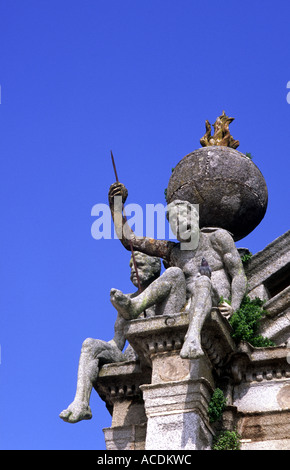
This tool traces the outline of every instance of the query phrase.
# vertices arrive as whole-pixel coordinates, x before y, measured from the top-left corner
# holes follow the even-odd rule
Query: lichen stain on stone
[[[282,409],[289,408],[290,408],[290,385],[284,385],[286,386],[282,387],[277,395],[277,401],[279,405]]]

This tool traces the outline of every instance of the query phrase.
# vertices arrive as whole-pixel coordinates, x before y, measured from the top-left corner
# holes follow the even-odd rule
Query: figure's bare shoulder
[[[243,268],[240,256],[232,236],[229,232],[223,229],[217,229],[211,236],[211,242],[214,249],[221,254],[223,260],[226,265],[228,270],[230,271],[233,276],[235,272],[243,273]]]
[[[227,230],[221,228],[217,228],[210,233],[210,240],[212,245],[214,249],[220,252],[225,253],[236,251],[236,247],[232,236]]]

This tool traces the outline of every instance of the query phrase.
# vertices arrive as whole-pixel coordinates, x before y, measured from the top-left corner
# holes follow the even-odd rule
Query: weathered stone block
[[[212,439],[213,432],[209,424],[207,413],[208,405],[212,392],[212,388],[208,381],[202,378],[198,380],[185,380],[160,384],[142,386],[143,395],[145,404],[146,413],[148,420],[147,424],[146,449],[150,450],[152,449],[159,450],[206,449],[210,448]]]

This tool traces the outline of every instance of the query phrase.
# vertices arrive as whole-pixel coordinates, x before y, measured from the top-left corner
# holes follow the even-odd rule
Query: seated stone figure
[[[59,415],[64,421],[72,423],[91,418],[92,414],[89,404],[92,388],[98,377],[99,371],[103,364],[123,361],[135,359],[136,355],[130,344],[123,354],[122,351],[125,345],[126,339],[125,335],[127,322],[118,312],[114,328],[114,338],[108,342],[97,339],[88,338],[83,342],[79,362],[76,393],[73,402],[64,410]],[[161,265],[160,259],[156,257],[151,257],[136,251],[135,256],[141,287],[143,290],[160,275]],[[137,287],[137,279],[132,258],[132,256],[130,261],[131,273],[130,278],[133,284]],[[146,308],[146,317],[156,314],[153,303],[149,308]],[[131,294],[127,294],[127,298],[134,298],[139,292]]]
[[[231,300],[231,306],[225,303],[220,311],[228,318],[240,305],[246,291],[246,279],[240,257],[232,237],[226,230],[218,228],[207,228],[199,229],[199,214],[195,207],[187,201],[176,200],[167,206],[170,226],[179,243],[137,236],[132,231],[122,213],[122,206],[126,200],[128,192],[124,185],[118,182],[111,186],[109,192],[109,201],[116,232],[120,240],[126,249],[130,249],[130,240],[134,249],[152,256],[157,256],[164,259],[168,268],[163,274],[136,297],[131,298],[116,290],[111,291],[111,302],[126,319],[136,318],[143,310],[155,304],[161,306],[160,313],[167,314],[178,313],[184,304],[186,296],[189,303],[188,309],[190,322],[183,346],[180,353],[182,358],[194,359],[203,356],[200,334],[205,320],[213,306],[218,306],[220,297]],[[204,265],[205,260],[210,267],[207,272]]]

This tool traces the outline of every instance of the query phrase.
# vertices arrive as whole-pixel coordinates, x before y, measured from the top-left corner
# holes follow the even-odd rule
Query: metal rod
[[[132,241],[133,240],[129,239],[129,243],[131,251],[134,267],[137,279],[138,288],[139,292],[142,292],[142,290],[139,275],[137,266],[134,252],[133,247]],[[116,182],[119,182],[114,157],[112,151],[111,152],[111,158],[113,166],[116,179]],[[124,205],[123,207],[123,214],[125,221],[126,222],[127,222],[127,218],[125,212]]]
[[[116,179],[116,182],[120,182],[119,181],[118,177],[115,163],[112,151],[111,152],[111,158],[113,166]]]

